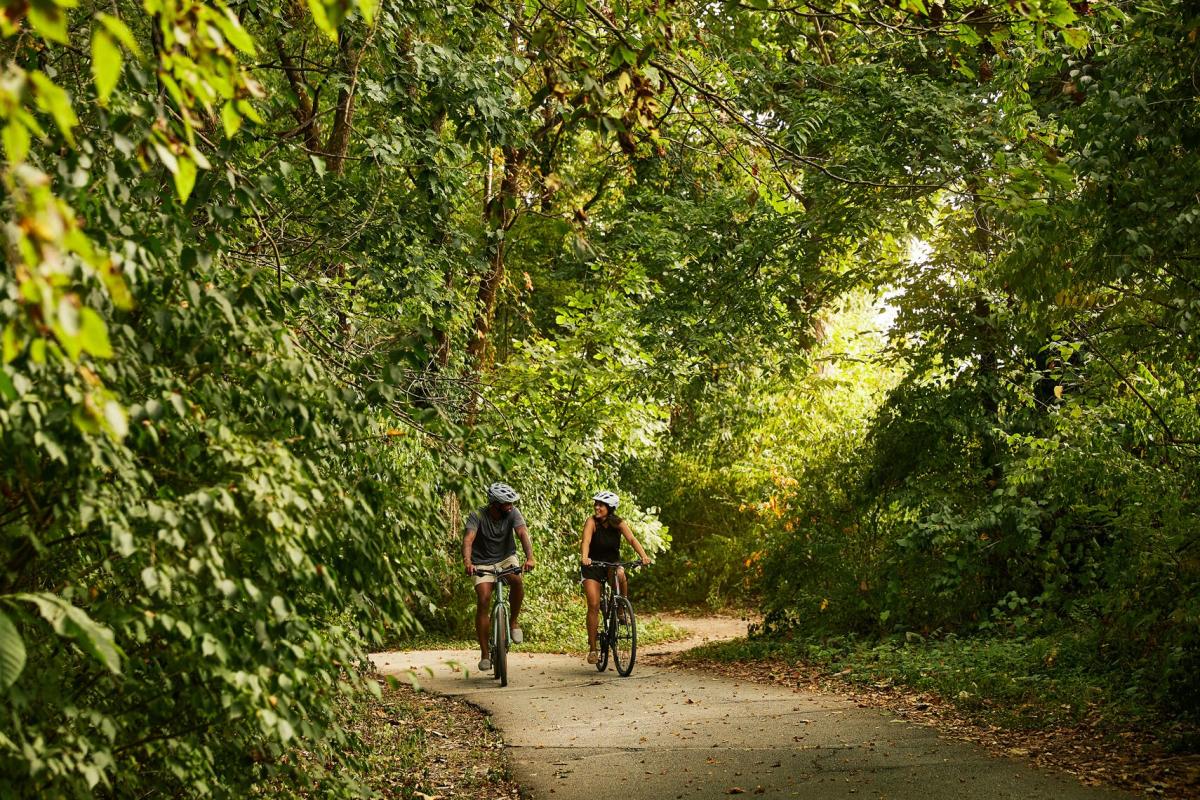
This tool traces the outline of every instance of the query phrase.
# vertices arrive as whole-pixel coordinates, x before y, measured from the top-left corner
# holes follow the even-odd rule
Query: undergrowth
[[[1182,710],[1159,707],[1126,675],[1102,663],[1089,636],[1066,631],[1026,637],[926,638],[913,634],[880,640],[845,636],[817,639],[784,639],[750,638],[710,644],[692,651],[696,658],[720,661],[783,661],[815,669],[824,677],[852,687],[877,688],[897,686],[936,694],[970,716],[1009,729],[1040,729],[1084,723],[1101,735],[1130,729],[1155,730],[1166,737],[1165,745],[1178,749],[1195,749],[1194,728],[1181,719]]]
[[[582,596],[528,596],[519,621],[524,633],[524,642],[513,648],[526,652],[551,653],[580,653],[588,650],[585,625],[585,605]],[[469,626],[473,623],[473,615],[452,633],[430,632],[388,639],[387,649],[476,649],[478,645]],[[644,646],[685,638],[686,633],[682,628],[648,615],[637,615],[638,644]]]

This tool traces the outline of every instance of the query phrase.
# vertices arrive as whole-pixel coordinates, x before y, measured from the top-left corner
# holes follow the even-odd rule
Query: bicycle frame
[[[490,574],[496,577],[496,584],[493,593],[491,611],[491,629],[489,639],[489,649],[492,657],[494,677],[500,681],[501,688],[508,685],[507,656],[509,641],[510,614],[505,592],[510,576],[523,573],[522,567],[513,567],[501,571],[489,570],[476,570],[482,574]]]
[[[618,569],[627,567],[630,571],[644,565],[640,561],[626,562],[608,562],[592,561],[590,565],[609,569],[609,574],[601,588],[599,629],[597,633],[599,656],[596,666],[601,673],[607,669],[610,648],[620,677],[627,677],[632,671],[636,656],[636,625],[633,607],[627,596],[621,592]],[[622,630],[627,631],[629,648],[623,655],[617,643],[626,637],[621,635]]]

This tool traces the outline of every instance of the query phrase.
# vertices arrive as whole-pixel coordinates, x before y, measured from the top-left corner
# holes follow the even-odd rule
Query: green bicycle
[[[493,592],[493,602],[491,612],[491,631],[489,637],[489,645],[493,668],[493,677],[500,681],[500,687],[506,687],[508,683],[507,656],[510,642],[509,609],[505,591],[510,576],[523,573],[523,568],[518,566],[496,571],[477,569],[482,574],[494,574],[496,578],[496,586]]]

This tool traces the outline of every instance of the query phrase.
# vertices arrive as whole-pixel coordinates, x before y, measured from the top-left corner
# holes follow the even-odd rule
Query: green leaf
[[[0,398],[9,404],[19,399],[19,395],[6,369],[0,368]]]
[[[981,43],[982,39],[972,26],[968,24],[960,24],[958,27],[958,39],[970,47],[975,47]]]
[[[174,153],[163,143],[155,141],[152,145],[160,161],[173,175],[177,173],[179,168],[178,160]]]
[[[222,108],[222,120],[225,133],[227,138],[232,139],[241,127],[243,119],[236,109],[234,105],[233,101],[227,101]]]
[[[1063,29],[1062,34],[1064,41],[1070,46],[1076,49],[1081,50],[1087,47],[1090,37],[1089,32],[1085,29],[1073,28],[1075,29]]]
[[[17,341],[16,328],[16,321],[11,319],[5,327],[2,335],[0,335],[0,349],[2,349],[2,362],[6,364],[10,363],[16,358],[20,351],[20,347]]]
[[[29,20],[35,31],[45,39],[61,44],[68,44],[67,15],[65,9],[52,0],[33,0],[29,6],[28,15]]]
[[[107,105],[108,100],[119,79],[122,66],[122,56],[120,50],[110,36],[102,31],[94,31],[92,39],[92,69],[100,105]]]
[[[309,9],[317,28],[333,41],[337,41],[337,27],[327,12],[325,3],[321,0],[308,0]]]
[[[116,645],[112,631],[91,619],[84,611],[55,595],[47,593],[21,593],[10,596],[14,599],[32,603],[57,634],[71,639],[85,652],[115,674],[120,673],[122,651]]]
[[[35,86],[38,106],[45,112],[51,115],[60,131],[70,144],[74,145],[72,130],[78,123],[78,119],[73,109],[69,96],[65,90],[58,86],[46,75],[40,71],[35,70],[29,73],[30,78]]]
[[[132,295],[124,278],[110,263],[107,268],[101,271],[101,277],[104,284],[114,305],[118,308],[125,310],[131,309],[133,305]]]
[[[37,431],[34,435],[34,443],[43,449],[52,458],[64,465],[69,465],[70,461],[61,447],[52,437],[46,435],[44,431]],[[44,340],[39,339],[38,342],[44,342]]]
[[[231,10],[225,9],[223,15],[217,15],[215,19],[218,26],[228,41],[236,48],[246,54],[253,56],[256,50],[252,37],[247,33]]]
[[[130,51],[140,58],[142,54],[136,39],[126,24],[118,18],[105,13],[99,13],[96,18],[101,23],[111,36]]]
[[[26,650],[22,639],[14,624],[8,616],[0,610],[0,689],[6,690],[13,685],[23,670],[26,662]]]
[[[358,0],[359,9],[364,21],[368,25],[372,25],[378,9],[379,0]]]
[[[104,415],[106,426],[111,434],[117,439],[123,439],[128,433],[128,423],[126,413],[121,404],[113,400],[111,400],[105,403],[104,410]]]
[[[3,143],[7,159],[11,165],[25,161],[29,151],[31,139],[28,129],[18,121],[13,119],[3,128]]]
[[[178,167],[174,174],[174,181],[177,192],[181,201],[186,202],[195,184],[197,173],[196,163],[189,158],[178,158]]]
[[[246,100],[238,100],[236,103],[236,109],[241,115],[257,124],[264,124],[264,120],[254,107],[253,104]]]
[[[1078,16],[1067,0],[1057,0],[1053,4],[1050,12],[1048,16],[1050,22],[1060,27],[1064,27],[1077,20]]]
[[[79,308],[79,336],[83,350],[98,358],[112,358],[113,352],[105,323],[98,313],[89,307]]]

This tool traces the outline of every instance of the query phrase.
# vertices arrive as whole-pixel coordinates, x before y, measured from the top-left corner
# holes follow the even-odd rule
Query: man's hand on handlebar
[[[523,567],[523,572],[533,572],[535,565],[535,561],[533,556],[527,556],[524,562]]]
[[[469,561],[465,563],[465,571],[468,576],[472,576],[476,574],[476,566]]]

